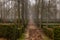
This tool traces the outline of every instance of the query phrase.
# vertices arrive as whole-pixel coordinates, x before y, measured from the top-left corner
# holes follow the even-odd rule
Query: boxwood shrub
[[[47,28],[43,28],[44,33],[51,39],[55,38],[54,37],[53,34],[53,30],[48,30]]]
[[[56,27],[55,29],[54,27],[54,40],[60,40],[60,27]]]
[[[18,30],[18,27],[16,26],[9,26],[3,25],[5,26],[0,26],[0,39],[1,37],[6,38],[11,40],[15,40],[19,38],[22,34],[22,29]]]

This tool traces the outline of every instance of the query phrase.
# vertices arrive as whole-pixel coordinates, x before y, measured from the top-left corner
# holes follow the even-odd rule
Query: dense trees
[[[33,1],[33,3],[30,3],[28,0],[26,1],[25,0],[22,1],[22,0],[20,0],[20,3],[17,0],[6,0],[4,1],[2,0],[2,1],[0,0],[0,18],[5,19],[6,22],[8,20],[12,21],[13,19],[15,20],[15,19],[17,19],[18,16],[18,10],[20,10],[19,16],[20,15],[20,18],[27,19],[27,16],[28,14],[27,13],[28,13],[28,8],[29,8],[29,6],[31,4],[31,6],[33,6],[32,8],[34,8],[35,7],[37,12],[37,16],[39,12],[39,17],[38,18],[39,18],[39,21],[41,19],[41,16],[43,20],[45,20],[47,19],[51,21],[51,20],[59,19],[59,15],[58,14],[59,14],[59,0],[53,0],[53,1],[52,0],[35,0],[35,2]],[[23,15],[22,17],[21,15]],[[20,6],[17,6],[20,5]],[[20,7],[18,8],[18,7]],[[38,10],[40,10],[38,11]],[[41,12],[43,12],[41,13]],[[22,14],[20,15],[20,14]],[[31,0],[30,0],[31,1]],[[28,2],[29,2],[29,3]],[[36,3],[35,3],[36,2]],[[34,3],[35,3],[35,4]],[[34,4],[34,5],[33,5]],[[35,6],[34,6],[35,5]],[[2,16],[1,15],[2,15]],[[35,15],[36,16],[36,15]],[[48,17],[48,18],[47,18]],[[50,19],[51,19],[51,20]]]

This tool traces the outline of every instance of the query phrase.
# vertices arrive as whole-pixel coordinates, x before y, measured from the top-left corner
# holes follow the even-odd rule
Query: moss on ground
[[[22,36],[17,40],[24,40],[25,36],[23,32]]]

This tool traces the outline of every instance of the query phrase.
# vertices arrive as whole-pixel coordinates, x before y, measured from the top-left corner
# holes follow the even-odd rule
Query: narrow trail
[[[35,25],[33,21],[32,23],[32,19],[28,24],[26,30],[25,36],[25,40],[43,40],[42,35],[41,36],[42,32],[41,34],[42,30],[38,29],[36,25]]]
[[[52,40],[46,36],[41,28],[38,28],[32,20],[30,21],[29,22],[25,31],[25,40]]]
[[[25,36],[25,40],[52,40],[50,39],[44,34],[42,30],[37,27],[36,25],[32,24],[30,23],[32,22],[29,22],[26,29]]]

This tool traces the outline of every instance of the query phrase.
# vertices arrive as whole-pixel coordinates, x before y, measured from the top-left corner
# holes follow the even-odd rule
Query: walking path
[[[46,37],[48,36],[45,36],[42,30],[37,28],[35,24],[34,23],[30,21],[28,24],[27,29],[26,27],[25,39],[26,40],[50,40]]]

